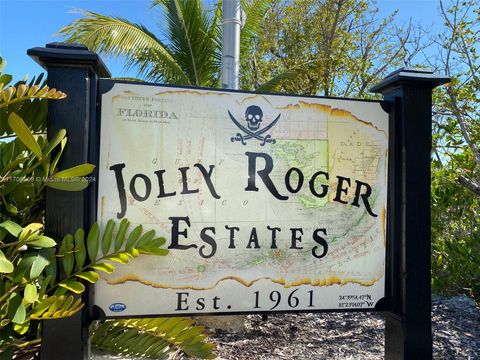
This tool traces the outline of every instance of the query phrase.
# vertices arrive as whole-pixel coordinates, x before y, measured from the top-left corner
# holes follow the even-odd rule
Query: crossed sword
[[[245,139],[246,140],[253,138],[262,141],[261,146],[265,146],[265,143],[270,143],[275,144],[276,140],[272,138],[268,133],[265,137],[259,136],[266,132],[274,126],[279,119],[281,115],[280,113],[268,126],[261,129],[256,132],[254,132],[243,126],[234,118],[232,114],[228,110],[228,113],[231,119],[235,124],[238,128],[245,132],[248,135],[243,135],[239,133],[236,134],[236,136],[231,138],[231,142],[237,141],[241,141],[242,145],[246,145]]]

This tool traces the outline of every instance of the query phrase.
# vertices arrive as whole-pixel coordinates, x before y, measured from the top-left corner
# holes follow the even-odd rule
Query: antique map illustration
[[[110,316],[191,313],[315,310],[320,309],[372,308],[384,295],[386,224],[388,116],[379,102],[272,95],[116,83],[101,99],[101,151],[99,169],[98,221],[103,227],[109,219],[126,219],[166,238],[167,256],[142,256],[103,278],[96,286],[96,303]],[[126,309],[119,312],[110,304],[123,303]],[[119,189],[119,177],[124,181],[124,189]]]

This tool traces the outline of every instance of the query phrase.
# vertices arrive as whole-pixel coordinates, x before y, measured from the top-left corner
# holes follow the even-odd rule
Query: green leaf
[[[84,240],[84,233],[83,229],[79,228],[74,234],[75,246],[74,253],[75,251],[75,259],[77,264],[77,268],[80,269],[82,268],[85,262],[86,258],[86,250]]]
[[[107,255],[109,253],[112,239],[112,235],[115,224],[113,220],[109,220],[106,225],[106,226],[102,239],[102,251],[103,255]]]
[[[45,156],[49,154],[58,144],[60,144],[65,137],[66,135],[66,130],[61,128],[49,142],[45,148],[44,150],[44,154]]]
[[[14,267],[12,263],[5,257],[4,253],[0,250],[0,273],[11,273],[14,271]]]
[[[36,259],[37,256],[34,254],[27,254],[21,259],[19,263],[15,268],[13,274],[13,283],[16,284],[21,283],[22,280],[27,269],[33,264]]]
[[[98,223],[94,223],[89,232],[87,238],[87,244],[88,254],[91,262],[95,261],[98,253],[99,245],[99,238],[100,232]]]
[[[51,188],[64,191],[80,191],[86,189],[90,183],[84,178],[80,177],[75,178],[56,178],[62,180],[53,180],[53,178],[46,182],[46,185]]]
[[[129,235],[127,242],[125,246],[125,250],[129,250],[133,248],[136,242],[140,236],[143,230],[142,225],[138,225],[133,229]]]
[[[104,262],[102,263],[98,263],[94,265],[93,265],[90,267],[96,270],[101,271],[105,273],[110,274],[115,270],[114,266],[109,263]]]
[[[155,231],[153,230],[151,230],[142,235],[136,244],[135,247],[139,249],[141,248],[147,243],[153,239],[155,235]]]
[[[72,271],[74,266],[73,243],[73,237],[71,234],[67,234],[64,238],[61,245],[60,250],[60,254],[64,256],[62,262],[65,273],[67,276],[71,274]]]
[[[13,323],[17,324],[21,324],[25,321],[26,315],[25,306],[24,308],[23,301],[22,303],[23,297],[18,293],[13,293],[9,300],[8,307],[8,312],[7,310],[8,317]]]
[[[35,318],[39,316],[44,312],[53,304],[56,302],[57,298],[56,296],[50,296],[45,299],[41,300],[39,304],[35,307],[33,309],[32,318]]]
[[[88,281],[93,284],[94,283],[95,283],[99,280],[99,276],[96,272],[92,271],[85,271],[87,272],[82,272],[75,275],[76,276],[87,281]]]
[[[127,254],[123,253],[119,253],[119,254],[108,256],[104,259],[114,261],[119,263],[126,264],[129,262],[130,258]]]
[[[77,166],[57,172],[51,177],[56,178],[72,178],[85,176],[91,174],[95,167],[94,165],[86,163],[86,164],[77,165]]]
[[[34,284],[29,283],[27,284],[26,285],[24,291],[24,298],[26,302],[31,304],[32,303],[37,299],[38,295],[37,288]]]
[[[32,264],[30,271],[30,279],[33,279],[39,276],[45,268],[51,262],[47,259],[49,258],[48,250],[40,250],[33,263]]]
[[[26,226],[26,227],[22,229],[22,231],[19,236],[19,242],[28,241],[32,238],[38,235],[38,234],[43,227],[43,225],[39,223],[31,223]]]
[[[0,223],[0,228],[2,228],[6,230],[12,235],[17,238],[22,230],[22,227],[14,222],[9,220],[3,221],[5,222]]]
[[[41,148],[40,147],[27,126],[24,122],[18,115],[14,113],[10,113],[8,119],[8,123],[11,128],[26,147],[33,152],[39,160],[42,156]]]
[[[20,324],[14,324],[13,327],[14,331],[21,335],[23,335],[28,331],[30,323],[30,321],[25,321],[24,323]]]
[[[54,240],[49,237],[42,235],[40,235],[35,237],[31,239],[33,240],[29,240],[27,244],[35,248],[50,248],[56,246],[56,244],[55,240]]]
[[[122,246],[125,238],[125,234],[128,227],[130,223],[125,219],[123,219],[120,224],[119,229],[116,235],[114,245],[114,251],[117,252]]]
[[[50,168],[50,173],[53,173],[56,169],[57,164],[62,154],[64,149],[67,142],[67,137],[64,137],[61,142],[60,145],[60,149],[55,156],[51,163]]]
[[[77,281],[70,279],[60,282],[58,285],[59,286],[69,290],[77,294],[80,294],[84,292],[85,288],[85,286],[81,283]]]
[[[10,74],[2,74],[0,77],[0,83],[3,83],[4,87],[4,88],[10,83],[13,78]]]

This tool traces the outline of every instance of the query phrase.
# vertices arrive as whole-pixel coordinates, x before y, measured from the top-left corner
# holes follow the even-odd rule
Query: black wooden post
[[[391,101],[395,106],[390,115],[389,193],[388,228],[386,292],[392,303],[393,311],[385,314],[385,358],[389,360],[398,359],[418,359],[427,360],[432,358],[430,258],[431,253],[430,184],[430,161],[432,134],[432,91],[434,87],[449,82],[449,77],[436,75],[429,71],[403,68],[392,73],[370,91],[383,94],[385,100]]]
[[[67,94],[67,99],[49,102],[47,131],[49,138],[62,128],[66,129],[68,140],[59,168],[63,169],[84,163],[98,164],[99,126],[97,119],[97,86],[99,77],[110,77],[110,73],[98,55],[82,45],[51,43],[44,48],[32,48],[26,52],[48,72],[48,86],[59,89]],[[91,301],[93,288],[89,287],[84,294],[85,309],[82,313],[67,319],[43,321],[42,334],[41,358],[51,360],[61,359],[82,360],[89,358],[88,328],[91,317]],[[78,227],[89,228],[96,220],[96,183],[92,183],[85,191],[67,193],[47,188],[45,226],[46,232],[59,240],[67,233],[73,233]]]

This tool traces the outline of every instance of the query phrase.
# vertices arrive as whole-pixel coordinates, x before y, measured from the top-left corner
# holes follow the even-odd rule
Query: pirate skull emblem
[[[246,118],[247,125],[250,130],[254,131],[258,130],[262,121],[263,117],[263,113],[260,107],[255,105],[250,105],[246,110],[245,116]]]

